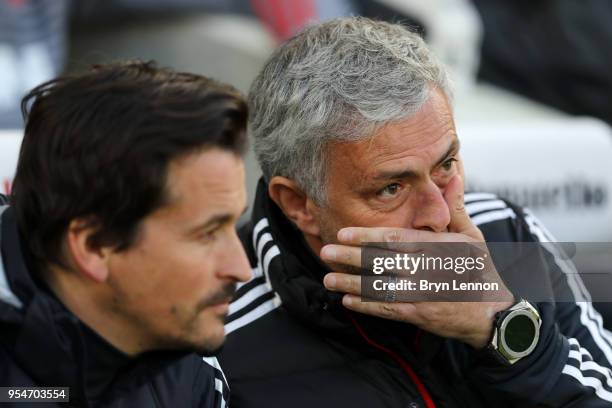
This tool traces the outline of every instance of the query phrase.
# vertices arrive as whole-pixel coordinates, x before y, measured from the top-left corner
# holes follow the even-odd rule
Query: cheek
[[[147,298],[152,291],[157,287],[157,282],[159,278],[158,264],[148,252],[148,251],[139,249],[124,253],[119,253],[112,258],[109,264],[111,284],[115,289],[123,293],[127,297],[136,301],[140,301]]]
[[[186,299],[190,297],[192,292],[196,297],[202,295],[208,287],[212,286],[211,282],[213,273],[214,261],[209,257],[207,252],[203,255],[199,253],[201,251],[185,251],[180,256],[176,256],[164,265],[164,270],[160,271],[164,276],[159,280],[164,286],[160,288],[162,291],[167,290],[178,295],[176,301],[180,301],[181,294],[185,295]],[[211,253],[210,256],[215,256]]]
[[[372,216],[372,211],[361,197],[356,197],[347,194],[342,196],[330,197],[329,204],[320,211],[323,219],[327,220],[330,224],[339,226],[339,228],[353,226],[363,226],[363,220]]]
[[[338,221],[338,219],[333,216],[328,212],[323,211],[318,213],[317,220],[319,227],[319,236],[323,244],[337,243],[337,232],[342,226]]]
[[[407,220],[412,212],[414,191],[411,187],[408,191],[404,191],[391,202],[371,207],[365,203],[362,210],[355,219],[359,223],[358,226],[369,227],[400,227],[405,226]]]
[[[412,228],[412,221],[419,205],[419,194],[417,189],[412,189],[399,199],[399,203],[394,204],[393,208],[379,211],[374,210],[364,211],[362,215],[359,219],[360,223],[358,226],[369,227],[409,228]]]
[[[345,227],[385,227],[410,228],[412,224],[411,222],[414,209],[417,204],[414,196],[414,192],[410,192],[402,199],[403,201],[392,210],[387,210],[383,211],[370,207],[365,199],[359,198],[343,198],[335,197],[334,201],[330,203],[329,207],[321,210],[319,214],[319,220],[321,227],[321,235],[324,239],[328,236],[334,238],[334,242],[338,230]]]
[[[392,211],[379,214],[375,217],[372,217],[371,222],[363,226],[372,227],[382,227],[405,228],[410,228],[411,224],[411,215],[413,212],[410,204],[410,200],[406,200],[403,204]]]
[[[353,208],[343,214],[341,213],[334,214],[329,216],[330,221],[336,226],[335,231],[345,227],[405,227],[410,225],[409,222],[411,211],[408,199],[403,204],[391,211],[379,211],[371,209],[365,205],[361,205],[357,208]]]
[[[121,269],[117,271],[120,275],[124,286],[129,286],[135,295],[145,301],[147,297],[151,300],[161,303],[177,303],[193,300],[189,298],[201,296],[206,289],[210,273],[207,273],[213,265],[208,253],[197,246],[182,246],[178,248],[172,245],[166,245],[164,249],[160,248],[155,251],[143,251],[123,260]]]

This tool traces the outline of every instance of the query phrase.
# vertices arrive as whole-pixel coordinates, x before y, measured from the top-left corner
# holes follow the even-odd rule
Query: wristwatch
[[[486,348],[496,359],[504,364],[509,365],[514,364],[524,357],[529,355],[535,348],[538,342],[540,334],[541,320],[539,313],[530,303],[525,300],[521,300],[510,308],[496,314],[494,324],[492,336],[490,341]]]

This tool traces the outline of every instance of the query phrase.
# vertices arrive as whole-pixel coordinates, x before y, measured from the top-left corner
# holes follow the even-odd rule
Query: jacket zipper
[[[422,399],[425,404],[426,408],[436,408],[434,401],[424,384],[412,368],[401,356],[389,349],[377,343],[371,339],[369,337],[351,314],[347,312],[347,315],[357,330],[365,341],[372,346],[393,358],[408,375],[409,377],[415,385]]]

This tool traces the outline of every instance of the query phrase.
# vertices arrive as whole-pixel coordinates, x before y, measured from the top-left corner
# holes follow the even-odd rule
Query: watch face
[[[506,344],[513,352],[518,353],[526,351],[531,345],[534,340],[536,333],[536,329],[533,321],[525,315],[520,314],[512,317],[506,326],[504,339]]]

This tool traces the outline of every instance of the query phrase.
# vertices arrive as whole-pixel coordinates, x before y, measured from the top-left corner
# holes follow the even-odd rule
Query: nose
[[[228,240],[227,245],[224,245],[222,257],[223,259],[218,274],[224,278],[243,282],[249,280],[253,274],[246,254],[236,232],[231,232],[232,236]]]
[[[429,181],[416,196],[415,211],[413,221],[413,228],[417,229],[428,230],[435,232],[441,232],[446,231],[450,221],[450,211],[444,198],[443,193],[435,183]]]

